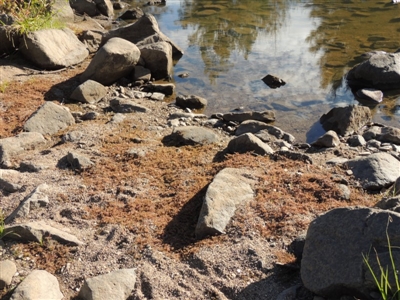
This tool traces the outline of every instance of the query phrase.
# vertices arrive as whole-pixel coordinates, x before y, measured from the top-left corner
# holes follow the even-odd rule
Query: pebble
[[[366,151],[364,152],[360,152],[359,155],[362,156],[366,156],[371,155],[371,152]]]

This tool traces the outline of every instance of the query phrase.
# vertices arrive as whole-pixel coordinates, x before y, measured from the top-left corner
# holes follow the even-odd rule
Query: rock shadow
[[[290,265],[276,265],[273,269],[266,272],[271,272],[270,276],[257,282],[252,283],[235,295],[232,296],[231,299],[242,300],[252,299],[257,300],[265,299],[267,294],[269,299],[276,299],[281,293],[287,289],[300,284],[296,292],[296,297],[292,299],[305,300],[312,300],[314,296],[312,292],[311,292],[301,285],[300,272],[300,268],[294,268]]]
[[[75,89],[81,84],[79,77],[80,77],[80,73],[66,80],[56,84],[51,87],[44,95],[44,99],[47,101],[52,101],[56,100],[61,103],[69,103],[70,96]]]
[[[306,142],[309,143],[315,142],[317,139],[326,133],[326,131],[322,126],[322,125],[319,120],[312,125],[306,134]]]
[[[174,249],[176,250],[184,248],[192,244],[197,241],[195,237],[195,230],[203,202],[203,199],[209,185],[206,185],[191,198],[173,218],[167,225],[164,230],[163,235],[163,243],[170,245]]]

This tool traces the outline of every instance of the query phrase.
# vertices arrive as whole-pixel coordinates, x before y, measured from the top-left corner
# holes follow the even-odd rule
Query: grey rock
[[[56,133],[61,130],[66,128],[71,125],[75,123],[74,117],[73,117],[68,108],[51,102],[45,102],[37,111],[32,114],[26,122],[23,127],[25,131],[32,132],[37,132],[45,135],[47,134],[51,135]]]
[[[153,15],[147,14],[143,15],[139,20],[132,24],[117,28],[118,29],[111,30],[103,36],[103,44],[107,42],[110,38],[119,37],[129,41],[137,45],[138,46],[160,41],[165,41],[171,44],[174,58],[176,56],[181,57],[183,54],[183,50],[162,33],[159,28],[158,24],[156,20]]]
[[[68,1],[60,0],[55,0],[51,7],[51,10],[54,14],[54,18],[59,21],[69,23],[73,23],[74,21],[74,13]]]
[[[82,131],[81,131],[76,130],[69,132],[62,136],[62,142],[66,143],[69,142],[76,143],[80,141],[84,135]]]
[[[141,18],[144,14],[142,10],[138,7],[130,9],[129,9],[124,12],[119,18],[120,18],[123,20],[135,20]]]
[[[204,98],[194,95],[180,95],[176,97],[176,105],[177,105],[183,108],[197,109],[201,109],[207,106],[208,101]]]
[[[390,197],[385,197],[375,204],[374,207],[382,209],[394,211],[396,212],[400,212],[400,195],[396,196]]]
[[[157,93],[161,93],[167,96],[169,96],[175,93],[175,85],[171,83],[167,84],[150,84],[143,86],[143,90],[144,92]]]
[[[339,195],[340,199],[345,200],[350,200],[351,192],[347,185],[342,184],[338,184],[338,188],[340,193]]]
[[[26,133],[21,133],[13,137],[3,138],[5,139],[0,139],[0,163],[3,164],[11,159],[15,156],[27,150],[37,148],[37,147],[46,143],[46,141],[43,136],[43,135],[37,132],[30,132]]]
[[[81,120],[87,121],[88,120],[94,120],[96,119],[101,115],[97,112],[94,111],[90,111],[81,116]]]
[[[235,132],[236,137],[245,133],[254,133],[252,134],[258,133],[266,141],[271,138],[272,135],[268,132],[269,125],[263,122],[254,120],[246,120],[241,123],[237,128]],[[266,133],[268,133],[268,137],[264,132],[261,131],[266,130]]]
[[[169,136],[165,137],[165,142],[171,143],[177,146],[186,145],[203,145],[215,143],[219,141],[219,137],[213,130],[202,127],[192,126],[186,126],[182,127],[175,127],[172,132]]]
[[[376,153],[365,157],[357,158],[349,160],[345,165],[351,170],[356,178],[361,181],[364,189],[371,190],[378,190],[389,186],[395,182],[398,177],[400,177],[400,162],[395,158],[389,154],[385,153]]]
[[[159,101],[163,101],[165,98],[165,94],[156,92],[154,92],[150,97],[151,100]]]
[[[368,130],[364,132],[363,136],[366,140],[375,139],[381,141],[381,142],[392,143],[399,145],[400,145],[400,129],[395,127],[386,126],[386,127],[375,126],[371,126]]]
[[[329,131],[319,138],[313,143],[312,144],[313,146],[322,147],[336,147],[340,144],[340,140],[336,132],[332,130],[329,130]]]
[[[133,70],[140,57],[140,51],[137,46],[130,42],[119,38],[112,38],[105,45],[101,47],[95,55],[87,68],[80,77],[81,82],[91,79],[105,85],[109,85],[121,78],[129,75]]]
[[[13,193],[19,191],[22,187],[20,183],[20,174],[18,171],[12,170],[1,170],[0,168],[0,189],[4,191],[9,193]]]
[[[113,10],[113,6],[110,0],[69,0],[71,6],[77,13],[82,15],[86,14],[90,16],[95,16],[101,14],[102,14],[109,17],[113,16],[114,12]]]
[[[237,122],[241,123],[248,120],[254,120],[268,123],[269,122],[274,122],[275,120],[275,114],[273,111],[269,110],[264,110],[266,111],[256,112],[258,111],[239,112],[229,113],[223,114],[222,118],[226,121],[228,122],[230,121]]]
[[[10,260],[3,260],[5,261],[0,261],[0,288],[2,291],[5,287],[10,285],[12,281],[12,277],[13,277],[17,270],[16,266],[14,262]]]
[[[352,135],[354,136],[350,136],[347,140],[347,143],[352,147],[364,146],[366,143],[366,142],[363,136],[359,135]]]
[[[95,103],[101,100],[107,93],[107,89],[101,84],[95,81],[91,80],[87,80],[76,88],[73,92],[70,97],[73,100],[84,103]]]
[[[164,79],[172,73],[173,61],[172,47],[170,43],[163,41],[147,44],[139,47],[141,53],[141,57],[145,63],[145,67],[150,70],[153,78],[157,80]]]
[[[377,104],[381,102],[382,102],[383,96],[383,95],[382,91],[374,89],[369,88],[365,88],[363,89],[357,90],[356,95],[361,99],[369,101],[368,103],[374,104],[373,103]]]
[[[230,220],[234,215],[237,208],[246,203],[254,198],[254,192],[252,186],[256,183],[256,179],[249,176],[252,173],[248,170],[242,169],[226,168],[219,172],[215,177],[207,189],[203,202],[195,232],[197,238],[202,238],[208,235],[212,235],[224,233],[224,231]]]
[[[363,85],[361,86],[381,89],[385,89],[396,88],[400,82],[400,53],[388,53],[381,51],[374,54],[367,60],[352,68],[347,75],[347,80],[350,86]]]
[[[328,131],[331,130],[342,136],[347,136],[356,133],[359,129],[372,120],[371,110],[367,107],[361,106],[348,106],[346,107],[340,107],[331,109],[328,113],[323,115],[320,119],[320,121],[324,129]]]
[[[142,66],[138,65],[136,65],[134,69],[133,76],[133,80],[134,82],[138,81],[149,82],[151,79],[151,71],[148,69]]]
[[[311,156],[303,153],[294,151],[286,150],[280,150],[275,153],[278,155],[283,156],[289,159],[298,161],[302,161],[306,163],[313,164],[313,160]]]
[[[132,293],[135,289],[136,277],[135,269],[121,269],[108,273],[110,274],[101,275],[87,279],[85,281],[79,293],[79,297],[84,300],[101,300],[105,299],[122,300],[128,299],[128,298]]]
[[[77,153],[73,152],[69,152],[66,157],[67,160],[73,169],[80,170],[85,170],[90,168],[94,166],[94,164],[87,156]]]
[[[227,147],[227,151],[233,153],[240,153],[253,152],[260,155],[264,155],[273,154],[274,152],[271,147],[264,143],[258,138],[251,133],[246,133],[241,135],[230,140]]]
[[[81,34],[79,38],[81,41],[87,48],[90,54],[97,52],[100,46],[102,39],[103,35],[101,31],[90,30],[86,30],[81,33]]]
[[[36,300],[43,299],[60,300],[64,297],[60,290],[59,284],[56,277],[46,271],[42,270],[34,270],[19,284],[12,294],[10,300]]]
[[[111,119],[109,123],[113,124],[117,124],[123,122],[125,120],[126,116],[121,113],[116,113]]]
[[[53,227],[42,222],[31,222],[31,223],[11,225],[12,226],[6,226],[4,230],[4,235],[3,239],[9,239],[16,240],[24,242],[29,242],[31,241],[41,243],[45,237],[49,237],[53,240],[55,240],[62,244],[70,245],[75,246],[83,245],[84,243],[80,241],[73,235],[59,229]]]
[[[367,208],[339,208],[330,211],[314,220],[308,228],[301,266],[301,279],[306,288],[318,295],[329,298],[337,298],[343,295],[353,295],[363,299],[369,299],[369,293],[376,290],[376,286],[363,260],[363,255],[371,254],[369,261],[375,273],[379,275],[374,252],[371,248],[376,249],[384,269],[389,262],[386,234],[386,229],[392,245],[398,245],[400,241],[400,214],[383,210]],[[395,261],[400,258],[400,250],[395,247],[392,250]],[[391,218],[390,224],[387,219]]]
[[[332,158],[326,161],[325,163],[331,165],[341,165],[347,162],[349,159],[342,157],[335,157],[333,158]]]
[[[21,163],[20,161],[19,171],[22,172],[35,172],[33,173],[39,172],[49,167],[45,166],[47,165],[43,165],[34,161],[35,162],[26,161],[22,161]]]
[[[71,66],[80,63],[87,57],[89,53],[85,46],[79,40],[75,35],[72,30],[65,28],[63,29],[45,29],[32,32],[29,33],[21,39],[19,49],[23,55],[41,68],[53,70]]]
[[[115,98],[110,101],[110,106],[114,112],[121,113],[127,113],[140,112],[145,113],[150,111],[149,109],[143,106],[137,104],[133,101],[122,98]]]
[[[22,200],[18,206],[5,220],[5,224],[11,223],[15,218],[22,217],[27,217],[32,209],[46,206],[49,202],[47,193],[49,188],[47,184],[43,183],[38,186],[29,194]]]
[[[378,141],[374,139],[370,139],[372,140],[368,140],[368,142],[366,144],[367,147],[372,148],[370,147],[375,148],[379,148],[381,146],[381,142]]]

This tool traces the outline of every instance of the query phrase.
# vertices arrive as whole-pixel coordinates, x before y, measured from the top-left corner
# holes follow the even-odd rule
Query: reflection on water
[[[387,4],[388,1],[374,1],[352,0],[335,1],[317,0],[307,2],[300,0],[168,0],[165,7],[145,7],[144,10],[156,16],[161,30],[182,48],[186,52],[175,67],[174,79],[178,93],[199,95],[209,99],[209,104],[206,113],[231,110],[237,107],[248,109],[274,109],[277,113],[276,125],[292,133],[301,140],[312,140],[320,133],[313,129],[320,116],[332,107],[357,103],[351,93],[342,82],[342,77],[352,66],[361,61],[360,55],[371,50],[396,51],[400,46],[397,37],[400,31],[400,5]],[[397,92],[385,93],[385,98],[382,104],[373,109],[375,121],[400,127],[400,101]],[[274,74],[288,83],[280,89],[271,89],[260,80],[267,74]],[[189,73],[189,78],[180,78],[176,75],[185,72]],[[141,2],[133,0],[130,4],[141,7]]]

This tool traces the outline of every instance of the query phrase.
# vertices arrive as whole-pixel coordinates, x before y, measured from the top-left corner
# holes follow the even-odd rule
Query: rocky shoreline
[[[197,112],[207,105],[207,100],[197,95],[176,95],[174,83],[167,82],[172,70],[173,59],[184,53],[160,31],[153,15],[143,15],[132,25],[101,32],[91,29],[80,33],[80,41],[70,29],[40,31],[27,36],[19,52],[36,65],[32,70],[17,64],[17,73],[25,75],[23,83],[18,76],[7,75],[8,85],[1,94],[0,183],[1,196],[0,237],[0,277],[1,299],[324,299],[379,299],[374,282],[368,274],[362,255],[372,246],[383,256],[387,255],[385,227],[394,246],[399,244],[396,224],[400,221],[398,210],[400,198],[400,129],[373,123],[369,107],[359,106],[335,108],[321,116],[320,122],[327,132],[312,144],[296,143],[294,136],[273,125],[276,114],[272,111],[240,111],[215,114],[209,117]],[[111,2],[105,0],[103,5],[96,4],[93,14],[113,15]],[[6,58],[0,68],[1,77],[11,69]],[[35,101],[30,109],[19,109],[25,101]],[[28,93],[25,99],[20,99],[21,89]],[[33,96],[39,87],[43,90],[34,100]],[[386,227],[389,216],[393,225]],[[72,28],[82,26],[75,22]]]

